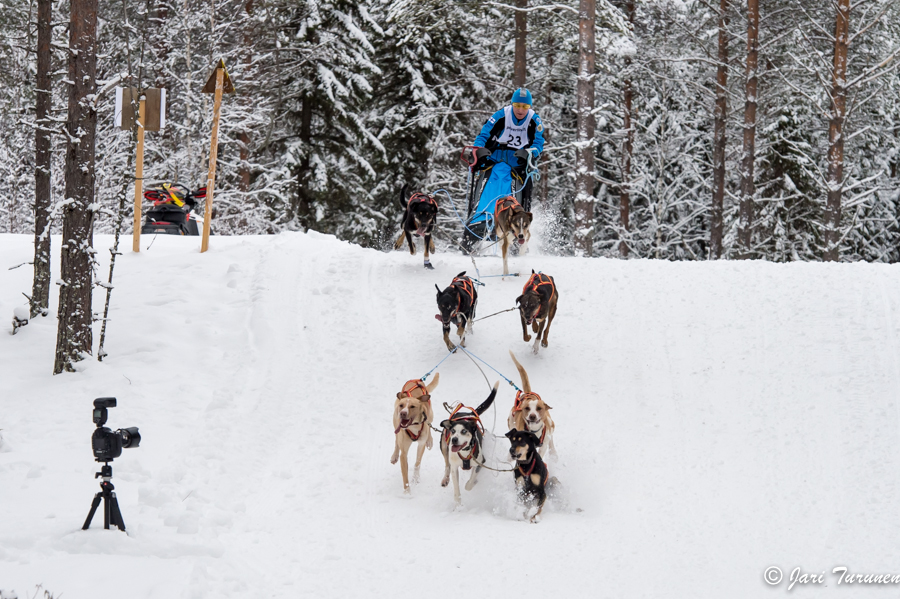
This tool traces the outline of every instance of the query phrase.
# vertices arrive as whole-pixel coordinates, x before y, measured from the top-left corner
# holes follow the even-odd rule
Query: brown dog
[[[526,211],[513,196],[507,196],[498,200],[495,209],[495,225],[497,238],[502,240],[503,275],[508,275],[507,255],[512,239],[520,245],[519,254],[524,254],[527,248],[527,244],[530,239],[530,225],[533,220],[533,214]]]
[[[515,402],[508,418],[508,428],[520,431],[528,431],[534,434],[537,440],[537,446],[542,458],[546,455],[548,446],[552,457],[557,455],[553,440],[555,425],[550,413],[551,407],[542,400],[540,396],[531,390],[529,378],[524,368],[518,361],[511,350],[510,355],[520,375],[522,390],[517,393]]]
[[[418,448],[413,481],[418,482],[420,465],[425,449],[431,449],[432,445],[431,424],[433,420],[433,412],[431,402],[431,393],[437,387],[440,374],[436,374],[432,382],[426,386],[422,380],[416,379],[408,381],[397,395],[394,408],[393,421],[395,437],[395,448],[391,458],[391,464],[395,464],[399,457],[404,490],[408,494],[410,490],[408,472],[408,452],[414,441],[418,443]]]
[[[538,354],[538,342],[543,347],[548,347],[547,339],[550,326],[556,314],[559,294],[552,277],[541,273],[535,273],[532,269],[532,275],[523,288],[523,294],[515,300],[519,308],[523,332],[523,340],[528,343],[531,339],[526,326],[531,325],[536,337],[533,348],[533,353]]]

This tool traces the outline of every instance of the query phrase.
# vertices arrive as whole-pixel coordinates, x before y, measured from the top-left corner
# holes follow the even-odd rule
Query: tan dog
[[[395,437],[395,448],[390,460],[393,465],[400,459],[402,477],[405,494],[410,492],[408,469],[408,452],[414,441],[419,443],[413,478],[414,482],[418,482],[420,465],[425,449],[431,449],[433,444],[431,432],[431,424],[433,420],[433,412],[431,402],[431,393],[437,387],[440,374],[436,374],[432,382],[426,386],[422,380],[416,379],[408,381],[397,395],[394,408],[393,421]]]
[[[522,390],[517,393],[515,402],[508,419],[508,426],[512,429],[532,432],[537,438],[538,451],[543,459],[549,446],[551,456],[555,457],[557,453],[553,441],[553,433],[555,429],[555,425],[550,414],[551,406],[547,405],[537,394],[532,392],[526,371],[516,358],[511,350],[510,355],[516,367],[520,374]]]
[[[503,275],[509,275],[507,260],[508,250],[513,239],[520,245],[519,254],[524,254],[527,249],[527,244],[530,239],[530,225],[533,220],[533,214],[524,210],[524,209],[513,196],[507,196],[498,200],[495,209],[495,222],[497,239],[502,239]]]

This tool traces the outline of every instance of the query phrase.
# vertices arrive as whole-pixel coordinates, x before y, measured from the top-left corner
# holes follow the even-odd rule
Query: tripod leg
[[[104,505],[104,529],[108,530],[110,526],[110,507],[110,493],[108,492],[103,493]]]
[[[112,493],[111,500],[111,514],[112,524],[118,527],[121,531],[125,532],[125,524],[122,517],[117,499],[114,492]]]
[[[83,526],[83,530],[87,530],[90,526],[93,517],[101,500],[101,495],[103,495],[99,492],[94,495],[89,513],[85,521]]]

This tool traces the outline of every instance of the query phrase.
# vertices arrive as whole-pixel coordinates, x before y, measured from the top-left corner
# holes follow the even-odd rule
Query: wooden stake
[[[209,167],[206,191],[206,199],[202,240],[200,253],[206,252],[208,248],[212,214],[212,208],[217,155],[218,127],[219,123],[224,82],[225,70],[223,65],[216,69],[216,81],[214,103],[212,131],[209,161]]]
[[[144,124],[146,115],[145,98],[142,94],[139,104],[139,114],[137,126],[137,140],[136,163],[135,186],[133,236],[133,252],[140,252],[140,238],[142,213],[141,209],[142,205],[143,159],[144,151]]]

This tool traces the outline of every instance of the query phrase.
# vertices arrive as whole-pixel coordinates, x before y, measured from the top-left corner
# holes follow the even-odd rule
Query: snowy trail
[[[533,256],[512,258],[511,269],[553,274],[562,297],[548,347],[535,357],[522,339],[515,311],[478,322],[467,348],[520,384],[506,350],[516,351],[535,388],[554,409],[560,459],[549,467],[565,486],[569,507],[551,506],[538,526],[525,523],[512,497],[512,476],[485,471],[455,511],[451,489],[438,486],[444,467],[437,445],[424,456],[420,483],[404,497],[398,467],[388,463],[394,445],[390,419],[394,395],[406,380],[422,376],[445,356],[433,294],[472,263],[458,255],[438,254],[434,273],[421,269],[420,256],[376,253],[314,233],[257,238],[216,238],[211,253],[199,255],[191,239],[158,238],[150,251],[122,256],[113,297],[107,361],[83,363],[79,375],[49,376],[56,322],[41,318],[13,336],[0,335],[0,506],[0,588],[24,592],[37,584],[68,597],[95,597],[94,573],[104,570],[110,589],[127,585],[136,597],[390,597],[402,588],[455,597],[460,582],[486,596],[508,594],[510,587],[578,597],[755,597],[786,592],[786,583],[770,589],[761,577],[769,565],[818,573],[842,564],[857,572],[900,573],[898,500],[900,488],[900,267],[881,265],[626,262]],[[145,440],[114,462],[116,488],[130,534],[79,531],[96,486],[89,447],[91,399],[117,395],[111,426],[140,426]],[[444,417],[441,402],[479,403],[489,388],[469,358],[455,354],[440,367],[441,382],[434,394],[437,422]],[[479,317],[511,307],[525,280],[491,278],[479,292]],[[0,315],[10,315],[30,281],[28,269],[0,270]],[[29,238],[0,236],[0,268],[28,259]],[[502,381],[495,409],[484,420],[502,436],[514,391]],[[883,595],[874,588],[841,588],[794,589],[810,595]],[[499,272],[498,258],[480,259],[481,273]],[[503,468],[504,443],[489,463]],[[500,377],[484,367],[491,384]]]

